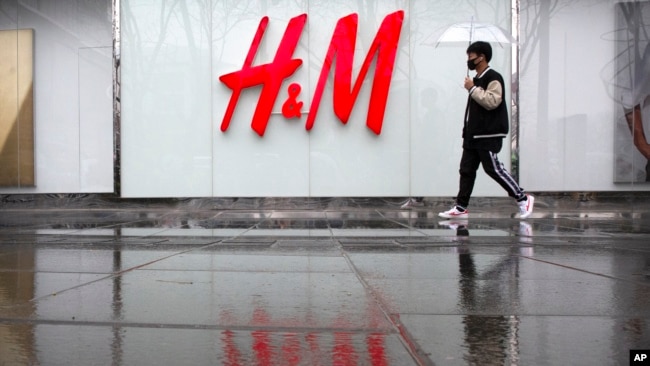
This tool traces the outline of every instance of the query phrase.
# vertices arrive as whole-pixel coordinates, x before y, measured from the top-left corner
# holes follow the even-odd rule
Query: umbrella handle
[[[473,36],[473,20],[474,18],[472,14],[471,18],[470,25],[469,39],[468,46],[471,45]]]
[[[470,22],[470,27],[469,38],[468,47],[471,45],[473,36],[473,23],[474,17],[472,14]],[[468,67],[466,74],[467,77],[469,77],[469,69]]]

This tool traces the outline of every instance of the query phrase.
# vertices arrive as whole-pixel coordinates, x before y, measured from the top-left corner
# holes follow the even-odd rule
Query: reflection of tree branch
[[[646,40],[648,39],[647,35],[647,31],[644,29],[643,24],[642,13],[638,3],[620,3],[621,10],[623,14],[625,21],[627,25],[627,30],[632,33],[632,37],[635,54],[631,60],[636,60],[641,59],[640,42],[640,32],[644,30]]]
[[[137,23],[130,7],[130,2],[126,1],[121,4],[122,14],[122,21],[121,25],[122,29],[127,30],[131,30],[129,33],[133,42],[121,42],[121,47],[125,47],[125,46],[129,48],[129,53],[134,54],[136,49],[142,46],[141,35]],[[135,75],[140,75],[139,71],[141,67],[141,63],[135,63],[135,67],[137,68]]]
[[[233,6],[229,6],[230,2],[217,2],[217,6],[221,5],[222,9],[212,9],[212,14],[216,14],[218,10],[220,13],[219,19],[222,20],[211,34],[212,36],[213,47],[215,42],[220,41],[222,46],[218,48],[220,53],[216,60],[222,60],[225,49],[225,44],[229,34],[243,21],[259,18],[255,15],[254,17],[252,14],[257,14],[251,10],[252,5],[256,5],[258,2],[256,1],[252,4],[251,0],[247,1],[240,1]],[[241,5],[245,8],[240,9]],[[234,20],[233,22],[229,22],[229,20]]]
[[[521,57],[521,62],[519,66],[522,73],[525,72],[529,65],[534,54],[533,50],[536,50],[539,43],[539,34],[535,31],[539,26],[539,17],[535,17],[534,21],[525,23],[527,28],[524,33],[526,40],[526,48],[522,48]],[[530,14],[531,7],[527,7],[521,10],[525,12],[528,19],[531,19]],[[528,50],[528,53],[523,51]]]
[[[544,20],[548,22],[562,9],[571,5],[571,1],[553,0],[530,0],[523,2],[519,12],[526,15],[519,17],[529,20],[526,22],[521,22],[527,26],[523,31],[522,37],[525,41],[526,47],[522,47],[520,69],[523,75],[529,66],[540,43],[541,36],[548,37],[548,34],[544,35],[539,34],[540,26]],[[547,9],[543,9],[542,5],[547,6]]]
[[[643,13],[644,8],[640,2],[632,3],[617,3],[616,7],[618,16],[617,21],[618,28],[613,32],[616,32],[617,52],[611,60],[605,65],[601,71],[601,78],[605,84],[608,95],[618,104],[623,103],[622,97],[628,93],[632,96],[637,71],[635,65],[643,59],[643,45],[649,41],[648,30],[649,28],[644,20],[648,16]]]
[[[190,60],[195,61],[199,59],[198,52],[196,45],[194,41],[194,35],[192,31],[192,23],[193,23],[190,19],[188,11],[186,1],[181,1],[180,11],[181,13],[182,19],[184,26],[186,38],[188,43],[188,47],[190,54]]]
[[[157,61],[158,55],[163,44],[165,39],[171,17],[174,13],[174,8],[178,3],[179,0],[176,0],[172,5],[169,10],[169,12],[165,19],[165,5],[166,1],[163,0],[160,13],[160,30],[158,38],[151,59],[148,64],[153,64]]]
[[[212,12],[213,14],[212,4],[210,0],[204,0],[201,4],[201,8],[208,10],[200,13],[203,18],[201,24],[204,28],[203,30],[208,39],[211,40],[212,26]]]
[[[527,27],[524,32],[527,47],[523,48],[521,54],[520,72],[524,73],[527,69],[534,55],[534,50],[536,50],[539,44],[540,39],[539,34],[537,31],[541,22],[538,9],[539,3],[535,2],[528,2],[529,6],[523,6],[520,10],[526,14],[526,17],[529,21],[525,23]],[[535,15],[534,19],[531,15],[531,8]]]
[[[163,0],[160,10],[160,14],[158,34],[154,49],[149,59],[141,58],[136,58],[136,61],[140,61],[136,65],[137,70],[131,75],[142,75],[141,85],[145,88],[150,85],[150,81],[154,74],[150,72],[141,72],[151,65],[156,64],[161,49],[165,42],[170,21],[174,13],[174,9],[180,0],[174,0],[170,7],[166,7],[167,1]],[[126,43],[130,46],[131,53],[136,53],[136,50],[143,48],[143,42],[141,33],[138,27],[138,21],[129,7],[131,3],[123,1],[122,6],[124,16],[122,17],[127,21],[123,28],[132,30],[129,33],[134,41]],[[139,94],[135,96],[136,101],[136,105],[140,105],[143,95]]]
[[[526,6],[522,6],[521,11],[525,12],[527,21],[526,24],[527,27],[524,32],[527,47],[522,48],[520,69],[523,74],[529,66],[540,43],[541,37],[539,30],[542,22],[548,22],[558,10],[559,2],[558,0],[537,0],[526,2]],[[547,8],[543,10],[542,5],[547,6]]]

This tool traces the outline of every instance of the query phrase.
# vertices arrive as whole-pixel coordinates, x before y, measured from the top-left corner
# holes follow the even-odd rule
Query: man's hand
[[[464,85],[465,89],[469,91],[474,85],[473,79],[467,76],[466,76],[464,81]]]

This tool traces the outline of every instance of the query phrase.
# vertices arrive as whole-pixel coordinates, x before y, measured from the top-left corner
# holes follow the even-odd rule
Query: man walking
[[[468,208],[476,177],[476,172],[481,164],[486,173],[507,191],[508,195],[517,201],[519,208],[519,213],[518,217],[524,219],[530,216],[533,210],[534,200],[533,196],[526,194],[498,159],[497,155],[509,130],[509,121],[507,107],[504,100],[505,88],[503,77],[489,66],[492,55],[492,49],[489,43],[480,41],[471,44],[466,51],[468,58],[467,63],[468,69],[476,71],[476,77],[472,78],[466,77],[464,83],[469,95],[465,113],[463,133],[463,153],[461,159],[459,171],[460,175],[459,190],[455,204],[450,210],[439,213],[439,217],[448,218],[463,219],[468,218]]]

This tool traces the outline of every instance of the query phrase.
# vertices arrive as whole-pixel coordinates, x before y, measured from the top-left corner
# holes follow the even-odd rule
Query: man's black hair
[[[467,54],[472,53],[474,53],[478,55],[484,55],[486,59],[487,62],[491,62],[490,61],[492,57],[492,49],[491,45],[487,42],[481,41],[477,41],[469,45],[466,52]]]

